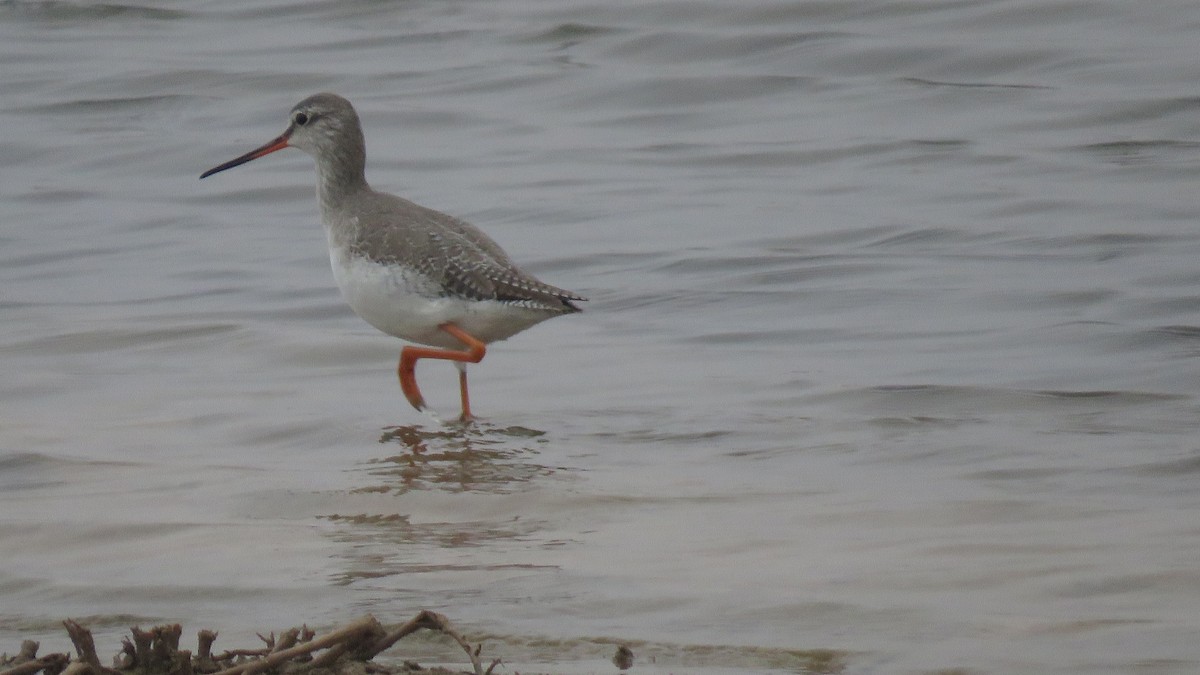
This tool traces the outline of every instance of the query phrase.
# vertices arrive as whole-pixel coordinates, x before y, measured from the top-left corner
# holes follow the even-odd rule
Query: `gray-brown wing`
[[[381,199],[380,203],[362,213],[355,239],[355,248],[370,259],[409,265],[435,282],[446,294],[477,300],[494,300],[565,312],[579,311],[572,301],[585,299],[581,296],[544,283],[519,269],[495,241],[467,222],[394,196],[376,193]]]

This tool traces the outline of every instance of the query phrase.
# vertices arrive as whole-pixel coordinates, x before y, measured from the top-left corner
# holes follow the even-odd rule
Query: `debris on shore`
[[[212,652],[217,633],[207,629],[199,631],[196,652],[179,648],[183,628],[178,624],[161,625],[148,630],[132,627],[111,667],[104,666],[97,654],[92,634],[87,628],[70,619],[63,622],[77,653],[74,659],[62,652],[37,657],[38,642],[25,640],[14,657],[0,656],[0,675],[198,675],[257,675],[266,671],[281,675],[400,675],[418,671],[432,675],[462,672],[475,675],[490,675],[500,661],[496,659],[485,671],[480,660],[481,645],[472,647],[445,616],[431,611],[421,611],[408,622],[387,628],[370,615],[320,636],[305,626],[289,629],[279,635],[259,636],[265,646],[254,649],[236,649],[218,653]],[[471,664],[471,670],[453,671],[442,668],[424,668],[410,660],[398,665],[384,665],[371,660],[399,640],[421,629],[440,631],[453,639],[464,649]]]

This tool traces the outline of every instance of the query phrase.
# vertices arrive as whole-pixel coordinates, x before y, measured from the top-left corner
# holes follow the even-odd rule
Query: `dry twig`
[[[67,619],[63,623],[76,649],[79,659],[89,667],[93,675],[116,675],[116,671],[103,667],[96,652],[93,636],[90,631],[71,619]],[[72,675],[75,664],[73,663],[64,671],[66,675]]]

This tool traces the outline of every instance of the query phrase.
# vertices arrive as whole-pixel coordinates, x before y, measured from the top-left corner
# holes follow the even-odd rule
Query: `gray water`
[[[14,651],[25,636],[64,650],[63,617],[87,618],[106,654],[129,624],[169,621],[221,630],[218,648],[253,646],[255,631],[341,624],[369,612],[390,623],[428,607],[446,613],[508,668],[612,672],[610,639],[632,644],[637,672],[795,671],[806,666],[791,650],[834,649],[845,673],[915,673],[963,667],[973,673],[1193,673],[1200,669],[1200,398],[1200,59],[1200,3],[971,0],[961,2],[571,1],[150,2],[138,4],[5,0],[0,17],[0,651]],[[591,297],[586,309],[495,345],[471,374],[476,427],[446,425],[407,407],[394,377],[400,342],[377,333],[345,308],[331,279],[307,155],[289,150],[200,182],[198,173],[277,136],[293,102],[325,89],[351,98],[365,122],[372,184],[476,223],[540,278]],[[457,413],[455,370],[427,361],[418,371],[427,399],[444,419]]]

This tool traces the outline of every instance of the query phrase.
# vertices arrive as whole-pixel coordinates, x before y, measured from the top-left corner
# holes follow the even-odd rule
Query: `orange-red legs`
[[[439,329],[453,336],[467,347],[464,351],[427,347],[405,346],[401,352],[398,367],[398,374],[401,388],[406,398],[415,409],[422,410],[426,405],[415,379],[415,369],[416,361],[423,358],[441,359],[455,362],[455,366],[459,369],[460,393],[462,409],[461,420],[466,421],[472,419],[470,408],[465,363],[479,363],[487,353],[485,344],[452,323],[439,325]]]

